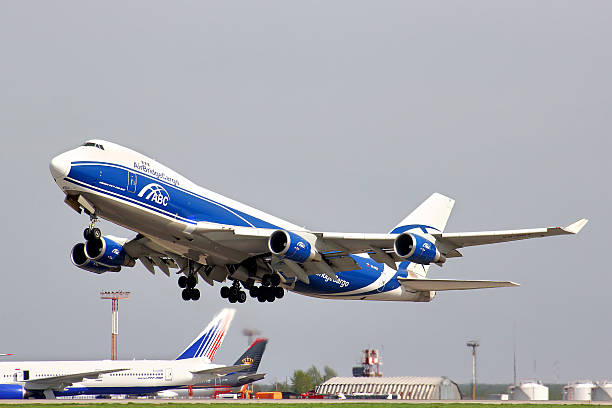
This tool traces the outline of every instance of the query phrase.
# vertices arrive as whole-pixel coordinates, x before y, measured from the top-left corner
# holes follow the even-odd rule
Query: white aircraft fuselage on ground
[[[53,398],[60,396],[115,394],[134,394],[139,395],[150,394],[169,389],[203,383],[213,380],[217,380],[222,376],[251,368],[251,361],[242,362],[229,366],[225,366],[211,363],[217,350],[222,343],[235,313],[235,309],[222,309],[175,360],[106,360],[84,361],[12,361],[0,362],[0,399],[19,399],[33,397]]]
[[[78,212],[85,211],[93,221],[85,233],[86,242],[75,245],[71,254],[72,263],[81,268],[96,273],[120,270],[121,266],[133,266],[138,259],[152,274],[157,269],[169,275],[172,268],[179,269],[183,300],[197,300],[201,295],[195,284],[202,280],[208,283],[233,281],[231,287],[221,287],[221,295],[233,302],[244,302],[247,297],[240,284],[260,301],[271,301],[284,295],[284,290],[321,298],[416,301],[430,301],[437,291],[516,286],[514,282],[475,281],[425,278],[431,263],[441,265],[449,258],[462,256],[457,250],[463,247],[554,235],[575,234],[587,223],[584,219],[565,227],[461,233],[443,233],[455,201],[435,192],[387,234],[341,233],[311,231],[203,188],[158,162],[135,151],[107,141],[93,140],[51,159],[50,169],[54,179],[66,196],[65,202]],[[131,240],[102,235],[93,224],[99,217],[139,233]]]
[[[0,362],[0,398],[20,399],[30,396],[41,397],[110,394],[131,394],[144,395],[182,386],[200,383],[215,378],[217,374],[194,374],[193,372],[225,367],[217,364],[212,364],[205,357],[179,360],[113,360],[91,361],[42,361]],[[75,376],[82,376],[84,372],[91,377],[75,382],[70,380]],[[63,382],[67,385],[63,390],[50,390]],[[48,387],[52,383],[54,387]]]

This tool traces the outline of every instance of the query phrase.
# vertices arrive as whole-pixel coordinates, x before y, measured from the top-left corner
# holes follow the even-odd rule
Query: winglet
[[[588,223],[588,219],[583,218],[563,228],[563,230],[567,232],[572,234],[576,234],[581,231],[582,228]]]

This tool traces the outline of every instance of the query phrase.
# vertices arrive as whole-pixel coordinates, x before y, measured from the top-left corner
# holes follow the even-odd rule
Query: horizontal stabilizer
[[[215,375],[222,376],[227,374],[244,370],[249,368],[251,364],[239,364],[241,365],[221,366],[215,368],[205,369],[197,371],[190,371],[194,374],[209,375]]]
[[[476,280],[463,280],[441,279],[423,279],[405,278],[397,277],[398,281],[407,289],[415,291],[435,291],[458,290],[465,290],[491,288],[502,287],[512,287],[519,286],[519,284],[509,281],[498,281]]]
[[[244,384],[257,381],[262,379],[265,378],[266,373],[259,373],[257,374],[252,374],[242,375],[238,377],[238,381],[242,384]]]

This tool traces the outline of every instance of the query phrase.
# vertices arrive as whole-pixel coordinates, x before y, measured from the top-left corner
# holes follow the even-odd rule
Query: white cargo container
[[[549,389],[539,381],[535,380],[522,380],[519,385],[511,385],[509,388],[509,399],[512,400],[524,401],[529,400],[536,400],[540,401],[549,399]]]

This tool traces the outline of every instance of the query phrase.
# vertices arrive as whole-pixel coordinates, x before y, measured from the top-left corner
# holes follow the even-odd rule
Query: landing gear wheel
[[[189,275],[191,276],[186,277],[186,284],[188,288],[195,288],[197,281],[196,277],[193,275]]]
[[[245,303],[247,296],[245,292],[243,291],[239,291],[238,298],[238,302],[241,303]]]
[[[271,285],[271,281],[272,277],[270,274],[265,274],[262,278],[261,282],[262,286],[267,287]]]
[[[88,241],[90,238],[90,229],[89,227],[85,229],[84,228],[83,235],[84,239]]]
[[[254,286],[249,290],[249,294],[252,298],[256,298],[258,295],[260,291],[260,289],[261,288]]]
[[[275,298],[276,299],[273,288],[266,291],[266,300],[269,302],[274,302]]]
[[[276,287],[280,284],[281,280],[281,277],[277,274],[275,274],[271,276],[271,285],[275,287]]]
[[[274,294],[276,298],[280,299],[284,297],[284,289],[280,287],[275,287],[274,290]]]
[[[184,290],[183,288],[181,295],[183,300],[187,301],[191,299],[191,291],[189,288],[185,288]]]
[[[98,228],[92,228],[90,232],[90,239],[100,239],[102,235],[101,230]]]
[[[238,299],[238,296],[237,295],[235,296],[231,294],[230,295],[228,298],[229,302],[232,303],[236,303]]]
[[[233,287],[229,288],[229,296],[237,298],[238,297],[239,289],[235,286],[231,286]]]
[[[200,299],[200,293],[199,289],[191,289],[191,300],[196,301]]]
[[[184,276],[180,276],[178,280],[178,286],[181,288],[186,288],[187,286],[187,277],[183,275]]]
[[[257,296],[257,300],[262,303],[266,301],[266,296],[264,290],[260,290]]]
[[[226,286],[222,286],[220,292],[222,298],[228,298],[229,296],[229,294],[230,288]]]

